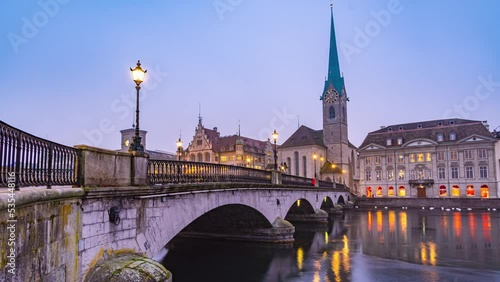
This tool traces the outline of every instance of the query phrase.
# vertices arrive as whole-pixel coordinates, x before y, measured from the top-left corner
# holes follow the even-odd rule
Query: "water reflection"
[[[268,282],[291,281],[335,282],[350,281],[404,281],[451,281],[500,281],[500,248],[498,240],[492,240],[492,235],[498,239],[500,227],[500,214],[483,212],[475,213],[408,210],[378,210],[374,211],[354,211],[335,218],[326,226],[296,226],[295,245],[289,249],[270,245],[218,242],[207,240],[186,240],[185,244],[174,242],[163,265],[174,272],[174,282],[193,281],[237,281]]]

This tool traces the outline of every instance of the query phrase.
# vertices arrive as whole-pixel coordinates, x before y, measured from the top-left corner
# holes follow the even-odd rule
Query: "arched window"
[[[475,196],[474,186],[472,185],[468,185],[466,191],[466,193],[468,197],[472,197]]]
[[[197,156],[197,161],[199,162],[203,162],[203,157],[201,153],[198,153]]]
[[[286,172],[287,174],[291,174],[291,159],[289,156],[286,161],[286,168],[287,166]]]
[[[196,158],[194,154],[190,154],[190,161],[196,161]]]
[[[329,119],[335,119],[335,110],[333,106],[330,106],[329,111]]]
[[[395,191],[393,186],[389,186],[388,189],[388,196],[393,196],[391,197],[395,196]]]
[[[452,188],[452,196],[457,197],[461,196],[460,195],[460,190],[458,185],[453,185]]]
[[[345,121],[346,121],[346,113],[344,105],[342,108],[342,120]]]
[[[456,133],[455,132],[451,132],[449,135],[449,140],[452,141],[456,140]]]
[[[372,190],[372,189],[370,186],[366,188],[366,197],[370,198],[373,197]]]
[[[303,176],[306,177],[307,177],[307,165],[306,156],[303,156]]]
[[[208,153],[205,153],[205,162],[210,162],[211,161],[210,158],[210,153],[206,152]]]
[[[377,189],[376,196],[378,197],[382,197],[383,195],[382,187],[379,186]]]
[[[443,197],[447,196],[447,193],[446,186],[442,185],[439,188],[439,196]]]
[[[489,198],[489,187],[486,185],[482,185],[480,190],[481,196],[481,198]]]
[[[295,175],[298,176],[299,176],[299,154],[296,150],[294,153],[295,169]]]
[[[399,192],[399,196],[401,197],[405,197],[406,195],[405,187],[403,186],[401,186],[398,188]]]

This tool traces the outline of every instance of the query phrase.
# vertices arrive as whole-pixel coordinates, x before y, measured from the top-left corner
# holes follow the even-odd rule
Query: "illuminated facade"
[[[495,158],[495,146],[496,140],[490,132],[485,122],[460,119],[448,119],[387,126],[368,134],[359,149],[360,177],[360,188],[363,195],[367,197],[377,197],[448,198],[494,198],[498,197],[497,162]]]
[[[273,156],[273,146],[269,140],[265,141],[261,141],[246,137],[241,136],[238,134],[221,137],[216,127],[209,129],[203,126],[201,117],[199,117],[199,121],[192,140],[189,145],[183,153],[182,160],[189,161],[216,163],[254,168],[259,169],[265,169],[270,164],[274,163]]]

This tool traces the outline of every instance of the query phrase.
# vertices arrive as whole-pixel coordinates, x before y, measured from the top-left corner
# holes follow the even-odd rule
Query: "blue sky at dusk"
[[[322,127],[320,98],[328,65],[330,13],[329,0],[243,0],[99,1],[63,0],[19,1],[0,1],[1,25],[0,54],[2,86],[0,120],[35,135],[67,145],[85,144],[111,149],[120,148],[120,130],[130,128],[134,120],[135,90],[129,69],[140,59],[148,74],[141,91],[140,128],[148,131],[147,148],[173,151],[181,130],[183,141],[190,141],[194,133],[200,103],[204,126],[211,128],[217,126],[222,135],[236,134],[240,119],[242,135],[259,139],[268,138],[274,129],[279,130],[281,143],[297,129],[297,122],[315,129]],[[340,62],[350,100],[348,107],[349,135],[352,143],[359,146],[368,132],[376,130],[383,125],[455,117],[489,121],[491,130],[500,125],[500,1],[492,0],[433,1],[429,0],[334,0],[335,23]]]

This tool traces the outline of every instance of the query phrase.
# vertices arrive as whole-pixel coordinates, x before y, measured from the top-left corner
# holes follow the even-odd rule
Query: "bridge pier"
[[[328,222],[328,213],[322,209],[318,209],[313,213],[294,213],[288,214],[286,218],[285,219],[293,224],[300,223],[298,224],[305,223],[310,223],[327,224]]]

